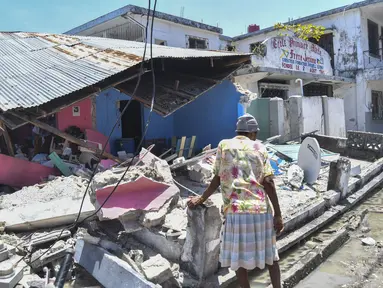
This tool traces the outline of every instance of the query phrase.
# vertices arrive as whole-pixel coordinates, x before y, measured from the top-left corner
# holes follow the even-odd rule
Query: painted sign
[[[314,74],[333,75],[331,64],[331,57],[323,48],[311,42],[294,37],[285,36],[283,37],[274,37],[262,42],[265,46],[265,54],[263,59],[259,59],[259,54],[256,58],[257,66],[261,66],[275,68],[279,68],[294,71],[305,72]]]

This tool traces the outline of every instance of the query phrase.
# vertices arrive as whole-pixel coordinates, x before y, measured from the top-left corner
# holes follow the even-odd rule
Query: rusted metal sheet
[[[6,33],[0,32],[0,110],[5,111],[18,108],[29,108],[39,106],[58,98],[96,84],[116,74],[127,70],[143,61],[142,57],[145,43],[123,40],[93,37],[74,36],[55,34],[31,33]],[[241,56],[245,54],[222,52],[215,52],[153,45],[153,58],[193,59],[198,58],[216,58]],[[150,45],[148,45],[145,61],[150,60]]]

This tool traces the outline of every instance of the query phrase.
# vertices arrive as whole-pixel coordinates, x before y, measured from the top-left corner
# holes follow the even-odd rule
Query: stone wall
[[[374,161],[375,159],[383,157],[383,134],[365,132],[355,131],[347,131],[347,154],[349,157],[358,158]]]

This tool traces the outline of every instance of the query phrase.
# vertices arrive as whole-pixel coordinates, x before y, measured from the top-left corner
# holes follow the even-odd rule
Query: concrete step
[[[383,173],[380,173],[362,188],[335,206],[331,208],[323,214],[302,227],[287,235],[283,239],[278,239],[277,244],[281,258],[280,263],[283,279],[286,283],[287,287],[292,287],[297,283],[307,275],[307,271],[311,271],[317,267],[323,261],[328,257],[348,239],[348,232],[343,230],[344,223],[339,228],[339,220],[330,225],[334,220],[353,208],[375,189],[383,183]],[[251,287],[268,287],[270,280],[267,270],[255,271],[251,272]],[[231,277],[226,276],[221,276],[220,283],[222,287],[236,288],[238,284],[232,284],[235,277],[233,271]],[[309,243],[309,246],[301,243]],[[329,234],[328,231],[334,231]]]

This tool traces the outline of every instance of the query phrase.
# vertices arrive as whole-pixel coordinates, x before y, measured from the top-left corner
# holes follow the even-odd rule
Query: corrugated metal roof
[[[128,69],[141,62],[145,43],[113,39],[52,34],[28,33],[0,33],[0,109],[4,111],[17,108],[27,108],[41,105],[57,98],[97,83],[111,76]],[[187,49],[153,45],[153,58],[176,58],[185,59],[189,58],[238,56],[245,54]],[[150,59],[150,45],[148,45],[145,60]]]

